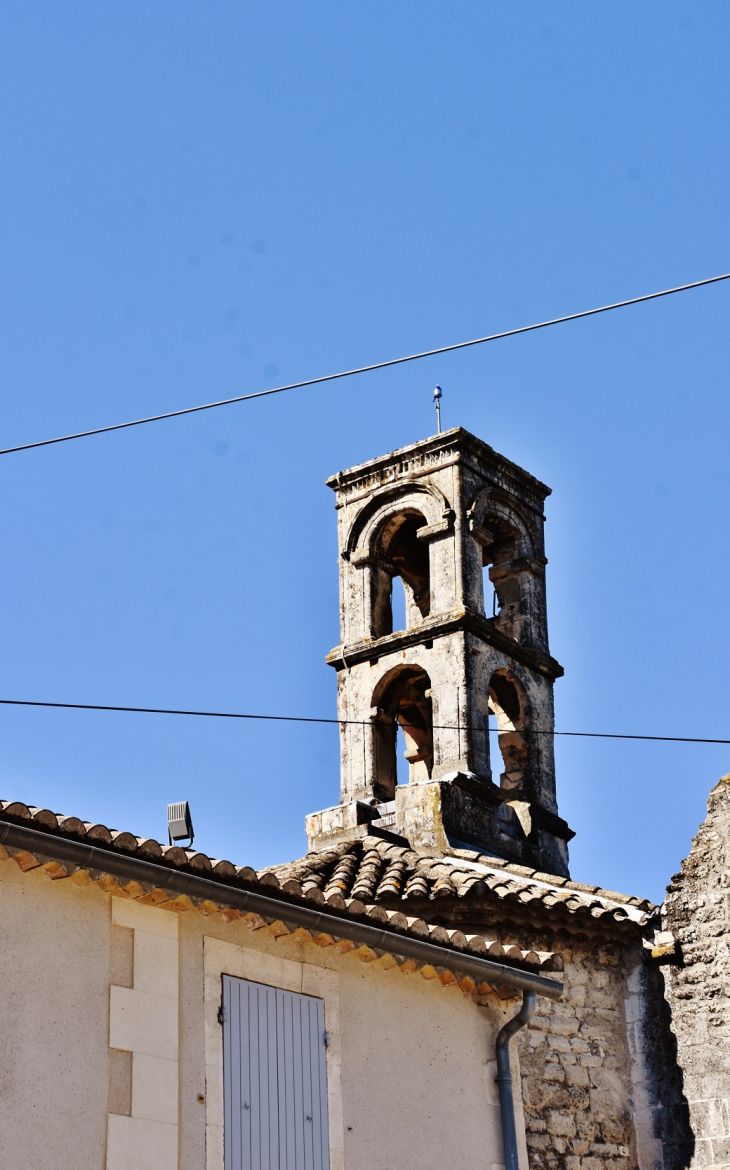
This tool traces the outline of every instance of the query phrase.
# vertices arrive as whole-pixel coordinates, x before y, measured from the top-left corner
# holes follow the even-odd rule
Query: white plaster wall
[[[108,1082],[108,1011],[109,913],[107,896],[95,888],[80,889],[68,879],[53,882],[38,868],[23,874],[12,860],[0,861],[0,1168],[11,1170],[102,1170],[104,1159]]]
[[[223,1170],[222,1096],[222,1030],[216,1015],[221,998],[221,972],[321,997],[325,1004],[325,1021],[332,1040],[327,1051],[331,1170],[370,1170],[398,1166],[399,1170],[421,1170],[425,1167],[455,1165],[497,1170],[503,1163],[494,1053],[496,1031],[517,1009],[514,1003],[500,1010],[479,1008],[457,988],[443,988],[437,979],[427,980],[419,974],[406,975],[286,937],[276,941],[264,930],[252,932],[238,923],[227,927],[209,921],[204,925],[207,1150],[206,1170]],[[527,1166],[522,1113],[518,1105],[518,1129],[524,1170]],[[515,1086],[521,1084],[515,1055]]]
[[[397,972],[369,971],[365,965],[354,964],[340,976],[340,994],[343,1104],[348,1170],[390,1165],[409,1170],[429,1166],[489,1167],[503,1162],[498,1104],[492,1060],[494,1053],[495,1015],[478,1007],[457,989],[443,989],[436,980],[427,981],[419,974],[404,976]]]

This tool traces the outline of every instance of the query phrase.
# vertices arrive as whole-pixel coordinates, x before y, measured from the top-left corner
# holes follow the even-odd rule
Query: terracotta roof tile
[[[367,838],[317,854],[309,854],[295,862],[271,868],[276,872],[307,874],[306,880],[324,882],[348,895],[368,891],[368,896],[387,903],[457,896],[462,901],[492,899],[540,910],[559,910],[566,916],[588,922],[600,918],[617,922],[629,920],[640,927],[656,910],[650,902],[558,876],[540,872],[474,851],[458,850],[444,857],[423,857],[408,849],[375,837]],[[373,874],[380,874],[379,884],[375,885]]]
[[[84,833],[84,824],[78,818],[71,816],[57,816],[59,828],[64,832],[74,834],[79,836]],[[143,843],[143,839],[137,839],[141,848]],[[157,845],[157,841],[153,844]]]
[[[49,809],[30,808],[29,812],[33,820],[49,828],[58,828],[58,821],[55,815]]]
[[[25,819],[32,819],[32,814],[27,806],[19,802],[3,802],[3,811],[9,816],[19,817]]]
[[[232,877],[236,877],[236,868],[231,862],[224,860],[219,860],[211,859],[211,865],[213,872],[221,876]]]
[[[136,837],[129,833],[121,831],[111,831],[111,837],[116,848],[124,850],[126,852],[136,852],[138,847],[138,842]]]

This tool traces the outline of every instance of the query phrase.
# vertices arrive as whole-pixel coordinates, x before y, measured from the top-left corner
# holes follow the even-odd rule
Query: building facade
[[[730,788],[723,780],[713,792],[708,817],[663,906],[570,880],[568,843],[573,834],[558,813],[552,745],[552,686],[563,670],[548,651],[542,506],[550,490],[466,431],[456,429],[332,477],[339,523],[341,637],[328,659],[337,672],[342,765],[340,803],[306,818],[310,852],[298,861],[261,871],[14,801],[0,801],[0,1165],[31,1170],[164,1170],[433,1170],[450,1163],[488,1170],[661,1170],[730,1165],[730,1055],[728,899]],[[498,1050],[509,1053],[514,1107],[510,1113],[503,1065],[497,1084]],[[520,1013],[513,1040],[501,1030]]]

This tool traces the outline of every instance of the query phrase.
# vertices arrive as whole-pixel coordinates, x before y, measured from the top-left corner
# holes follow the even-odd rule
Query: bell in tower
[[[553,874],[568,875],[567,841],[574,835],[557,813],[553,745],[553,681],[564,672],[548,651],[542,504],[551,490],[464,429],[456,428],[340,473],[327,481],[335,493],[339,522],[340,594],[340,643],[326,659],[337,670],[341,749],[341,803],[306,818],[310,848],[317,850],[373,833],[409,845],[418,852],[443,856],[455,848],[477,850]],[[397,753],[401,739],[408,773],[399,775]]]

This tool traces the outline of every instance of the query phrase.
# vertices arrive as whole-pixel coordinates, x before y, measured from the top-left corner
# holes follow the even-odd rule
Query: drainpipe
[[[496,1053],[498,1074],[496,1080],[499,1090],[501,1121],[505,1163],[505,1170],[519,1170],[514,1104],[509,1053],[509,1042],[512,1036],[527,1024],[536,1010],[536,991],[524,989],[522,1006],[518,1014],[512,1018],[501,1028],[496,1041]]]

